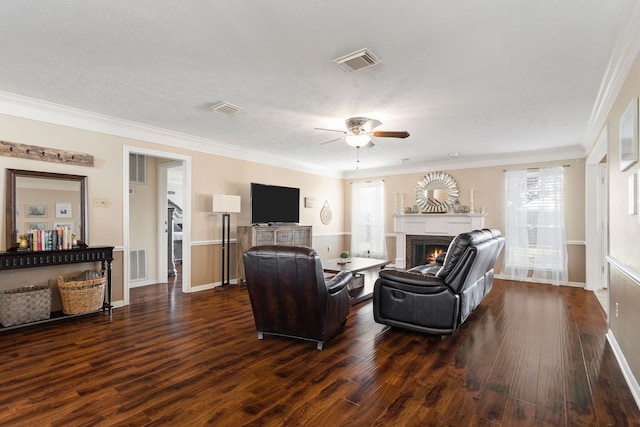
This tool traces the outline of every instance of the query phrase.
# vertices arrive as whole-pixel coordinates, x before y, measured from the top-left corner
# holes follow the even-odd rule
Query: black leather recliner
[[[381,271],[374,287],[373,304],[375,321],[382,324],[424,333],[442,335],[450,335],[461,325],[489,292],[493,286],[494,274],[494,265],[504,245],[505,240],[498,229],[483,229],[461,234],[455,237],[448,249],[442,265],[429,264],[415,267],[408,270],[386,269]]]
[[[353,277],[350,271],[341,272],[325,282],[324,275],[320,258],[314,249],[306,247],[267,245],[252,247],[243,255],[247,286],[259,339],[263,339],[265,334],[271,334],[316,341],[318,350],[322,350],[324,343],[331,338],[346,321],[349,310],[349,291],[347,286]]]

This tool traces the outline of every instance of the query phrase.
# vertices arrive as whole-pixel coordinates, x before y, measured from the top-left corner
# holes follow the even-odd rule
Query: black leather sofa
[[[449,247],[441,265],[435,264],[421,265],[408,270],[382,269],[375,284],[373,298],[374,318],[376,322],[390,326],[428,334],[450,335],[461,325],[492,289],[494,277],[494,265],[504,245],[505,240],[498,229],[483,229],[461,234],[455,237]]]

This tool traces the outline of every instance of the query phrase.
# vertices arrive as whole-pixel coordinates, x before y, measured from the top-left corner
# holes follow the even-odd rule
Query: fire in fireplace
[[[429,263],[435,263],[438,256],[439,255],[443,252],[444,252],[442,248],[437,248],[430,251],[428,251],[426,257],[426,261]]]
[[[407,268],[434,262],[439,254],[446,251],[454,236],[440,236],[418,235],[407,235],[406,240],[406,256],[407,254],[406,264]]]

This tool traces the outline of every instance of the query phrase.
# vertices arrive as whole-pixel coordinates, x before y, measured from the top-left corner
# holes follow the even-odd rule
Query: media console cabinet
[[[77,248],[64,250],[42,251],[22,251],[6,252],[0,253],[0,271],[15,269],[21,269],[68,264],[81,263],[99,262],[106,275],[106,285],[105,298],[101,311],[108,310],[110,315],[112,311],[112,274],[111,267],[113,259],[113,251],[114,247],[108,246],[95,247]],[[0,327],[0,331],[30,326],[73,317],[85,315],[86,313],[74,315],[65,315],[61,313],[54,312],[50,318],[38,321],[5,327]]]
[[[272,245],[303,246],[312,247],[312,226],[296,226],[275,225],[271,226],[237,226],[236,269],[236,278],[238,284],[242,284],[245,280],[245,275],[243,259],[243,254],[249,249],[254,246],[263,245]]]

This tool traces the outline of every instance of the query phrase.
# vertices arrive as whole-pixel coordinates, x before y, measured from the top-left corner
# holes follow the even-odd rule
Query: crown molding
[[[585,157],[585,152],[583,148],[579,146],[574,147],[524,152],[495,156],[479,156],[472,158],[458,158],[454,160],[448,160],[436,162],[431,162],[412,165],[404,165],[396,167],[371,169],[363,169],[345,172],[344,179],[372,178],[376,177],[422,173],[441,170],[453,170],[468,169],[488,167],[504,167],[508,165],[529,164],[563,161],[570,159],[581,159]]]
[[[616,42],[591,114],[588,126],[582,144],[589,152],[593,149],[602,131],[608,115],[640,52],[640,2],[633,2]]]
[[[0,91],[0,114],[33,120],[137,140],[173,147],[178,147],[199,152],[290,169],[318,175],[342,178],[342,171],[321,168],[315,165],[295,161],[266,153],[237,147],[218,141],[199,137],[113,117],[36,99]]]

